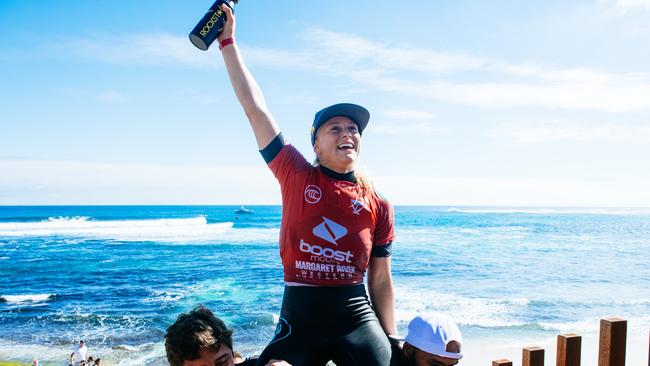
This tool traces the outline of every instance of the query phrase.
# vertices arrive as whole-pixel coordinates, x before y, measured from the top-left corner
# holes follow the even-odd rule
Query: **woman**
[[[393,210],[389,203],[378,195],[366,179],[354,171],[361,145],[361,134],[369,121],[369,112],[361,106],[345,103],[327,107],[317,113],[312,126],[311,139],[317,161],[313,167],[292,145],[286,143],[266,105],[262,92],[243,62],[234,39],[235,19],[230,8],[222,6],[228,19],[218,40],[233,88],[250,122],[263,157],[281,185],[283,208],[280,236],[280,253],[284,269],[285,290],[281,312],[275,335],[260,357],[257,365],[264,365],[269,359],[283,359],[294,365],[321,365],[331,358],[339,365],[388,365],[391,351],[387,335],[395,335],[394,299],[390,265],[390,252],[393,239]],[[362,281],[368,270],[368,291],[372,308]]]

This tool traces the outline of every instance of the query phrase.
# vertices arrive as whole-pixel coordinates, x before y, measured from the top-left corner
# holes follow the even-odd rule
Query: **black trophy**
[[[190,40],[198,49],[206,51],[222,31],[226,20],[226,14],[219,7],[224,4],[234,10],[234,6],[239,0],[233,0],[229,1],[223,0],[217,0],[210,8],[189,35]]]

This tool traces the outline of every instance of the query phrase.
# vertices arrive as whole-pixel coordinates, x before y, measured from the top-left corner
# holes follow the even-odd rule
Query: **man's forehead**
[[[229,364],[232,359],[232,350],[227,346],[222,344],[217,351],[206,349],[201,349],[199,354],[199,358],[195,360],[186,360],[183,362],[183,366],[193,366],[214,365],[216,361],[226,362]]]

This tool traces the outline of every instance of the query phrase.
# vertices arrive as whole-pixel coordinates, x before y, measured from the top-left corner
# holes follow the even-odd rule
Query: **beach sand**
[[[544,338],[504,339],[497,338],[489,340],[483,339],[479,340],[465,339],[464,350],[464,357],[460,365],[469,365],[473,366],[490,365],[492,360],[503,359],[508,359],[512,361],[514,366],[521,365],[522,361],[522,348],[532,346],[540,347],[544,349],[546,365],[555,365],[557,341],[557,336]],[[626,365],[640,366],[648,364],[648,335],[628,335],[626,351]],[[599,339],[598,334],[582,335],[581,364],[587,366],[598,366],[598,353]]]
[[[556,337],[532,338],[508,339],[504,338],[484,339],[466,339],[463,349],[464,357],[459,365],[477,366],[484,365],[490,365],[492,360],[507,358],[511,360],[515,366],[522,364],[522,347],[537,346],[545,349],[545,364],[554,366],[556,354]],[[141,354],[138,356],[125,353],[115,353],[112,358],[101,355],[104,365],[140,366],[144,364],[154,366],[167,364],[165,360],[161,341],[161,345],[155,345],[146,356]],[[626,354],[626,365],[636,366],[648,364],[648,334],[644,335],[628,335]],[[598,334],[589,334],[582,337],[582,365],[589,366],[594,366],[598,364]],[[39,358],[42,366],[64,365],[69,353],[67,348],[54,351],[49,347],[42,346],[37,348],[29,347],[34,351],[42,350],[49,357]],[[17,352],[15,358],[5,354],[0,354],[0,358],[13,361],[0,361],[0,366],[31,366],[33,358],[22,350]]]

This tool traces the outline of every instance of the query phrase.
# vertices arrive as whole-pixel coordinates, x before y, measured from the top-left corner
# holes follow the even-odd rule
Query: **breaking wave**
[[[487,214],[493,213],[496,214],[527,214],[550,215],[560,215],[564,214],[571,215],[579,214],[596,215],[650,215],[650,208],[587,208],[577,207],[579,208],[563,207],[450,207],[443,212],[454,213]]]
[[[43,303],[52,300],[56,298],[56,294],[26,294],[24,295],[0,295],[0,303],[13,304],[28,304]]]
[[[279,229],[273,228],[234,228],[234,222],[208,223],[206,216],[189,218],[98,221],[82,216],[80,217],[52,217],[39,222],[8,222],[0,223],[0,237],[29,237],[50,236],[73,237],[125,241],[148,241],[182,243],[215,242],[239,243],[244,242],[273,242],[277,241]]]

